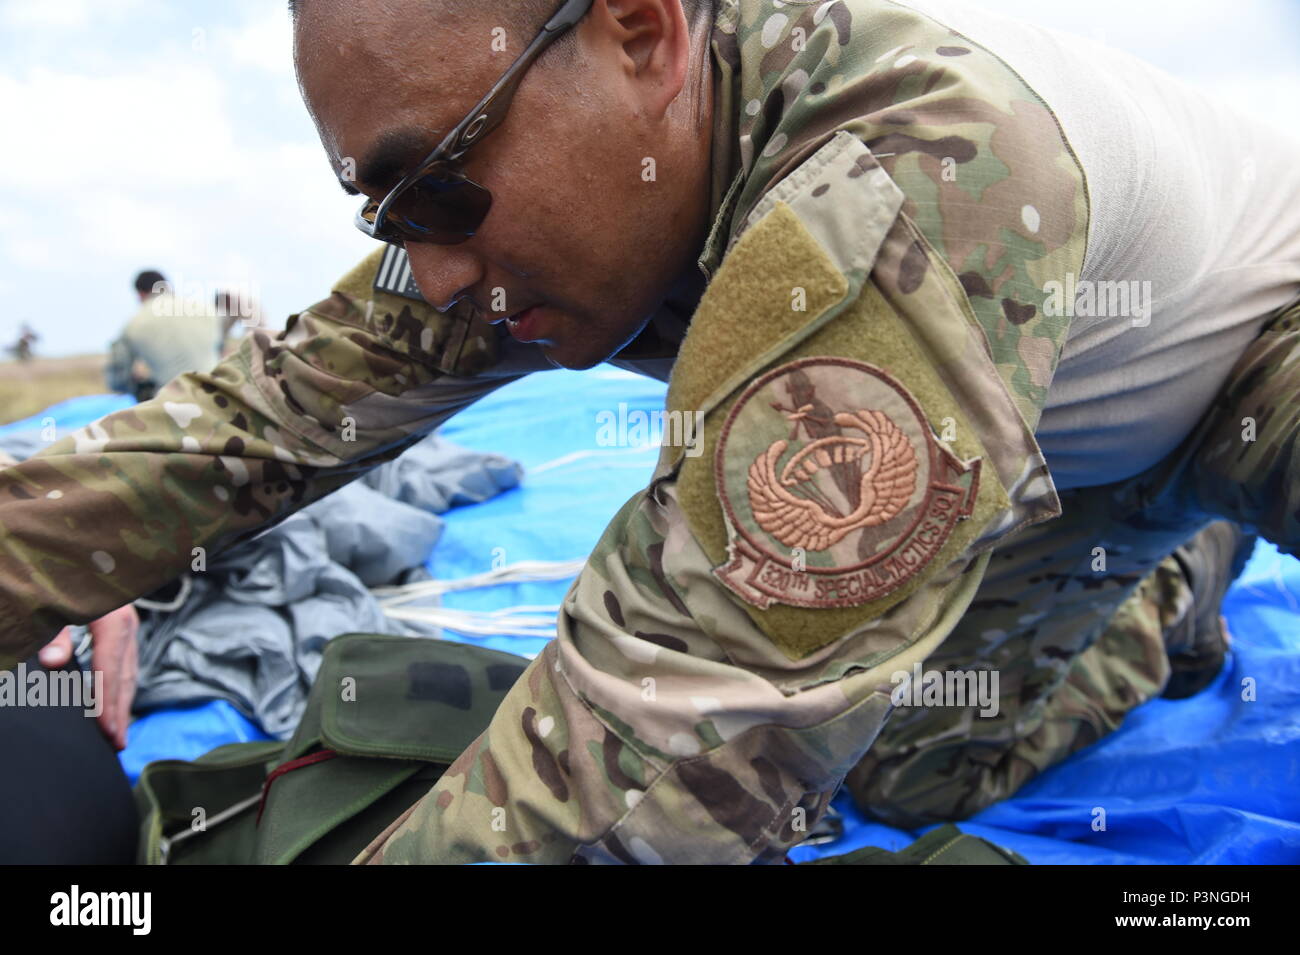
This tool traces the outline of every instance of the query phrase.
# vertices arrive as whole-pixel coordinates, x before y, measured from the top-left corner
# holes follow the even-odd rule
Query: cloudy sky
[[[37,327],[44,355],[102,352],[135,307],[129,281],[140,268],[157,267],[185,286],[245,285],[256,289],[273,324],[324,296],[334,279],[368,251],[371,244],[350,225],[357,201],[344,195],[333,179],[293,81],[287,11],[282,0],[0,0],[0,123],[4,177],[0,199],[0,341],[11,341],[23,320]],[[1275,122],[1300,119],[1300,2],[1295,0],[1088,0],[1082,3],[1039,0],[982,0],[980,5],[1119,46]]]

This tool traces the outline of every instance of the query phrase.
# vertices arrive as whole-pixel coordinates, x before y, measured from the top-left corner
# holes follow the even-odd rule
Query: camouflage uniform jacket
[[[565,600],[554,640],[520,678],[489,727],[426,797],[373,842],[365,861],[776,862],[815,820],[890,713],[891,674],[924,660],[954,627],[979,585],[992,545],[1016,528],[1055,517],[1060,507],[1033,434],[1069,322],[1043,313],[1044,285],[1080,268],[1088,217],[1082,174],[1050,111],[1005,63],[925,16],[885,1],[720,0],[711,45],[715,95],[713,228],[699,265],[710,281],[679,344],[667,311],[614,361],[670,380],[667,409],[703,420],[703,455],[665,446],[651,484],[618,512]],[[85,621],[154,588],[188,566],[197,548],[219,548],[245,537],[398,454],[459,409],[544,362],[468,312],[441,313],[414,299],[391,254],[376,252],[273,340],[259,330],[210,374],[184,374],[149,402],[106,418],[0,475],[0,659],[12,666],[69,621]]]

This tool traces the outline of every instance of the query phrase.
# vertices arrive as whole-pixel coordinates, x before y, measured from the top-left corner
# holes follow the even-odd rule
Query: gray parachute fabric
[[[428,578],[424,566],[445,525],[437,515],[452,507],[486,500],[520,484],[522,466],[502,456],[471,451],[431,435],[401,455],[253,538],[208,559],[204,570],[185,574],[163,590],[137,602],[141,618],[139,683],[134,706],[135,713],[223,698],[277,739],[287,739],[299,722],[326,643],[339,633],[362,632],[428,637],[441,634],[434,625],[388,619],[368,588]],[[0,437],[0,451],[22,460],[44,446],[35,433],[19,432]]]

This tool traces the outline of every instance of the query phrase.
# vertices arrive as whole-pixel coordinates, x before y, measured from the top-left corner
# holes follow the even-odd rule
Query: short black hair
[[[139,273],[134,280],[134,287],[137,292],[143,294],[153,294],[160,290],[159,285],[165,286],[167,282],[166,277],[156,270],[146,270]]]

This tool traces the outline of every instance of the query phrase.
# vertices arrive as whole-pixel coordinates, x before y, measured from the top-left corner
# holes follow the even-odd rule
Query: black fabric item
[[[1192,590],[1194,605],[1190,618],[1185,623],[1186,635],[1172,643],[1166,638],[1171,668],[1170,680],[1162,693],[1162,698],[1175,700],[1188,698],[1204,690],[1216,679],[1224,664],[1228,647],[1221,612],[1221,604],[1230,585],[1242,572],[1258,540],[1256,535],[1246,534],[1236,523],[1217,520],[1202,530],[1190,541],[1175,550],[1173,556]]]
[[[978,837],[960,831],[955,825],[946,824],[930,831],[908,846],[896,852],[874,847],[866,847],[841,855],[825,857],[800,863],[809,865],[1030,865],[1024,857],[1015,852]]]
[[[130,785],[110,742],[102,735],[97,720],[85,715],[80,707],[0,707],[0,864],[134,864],[138,834],[138,819]],[[28,673],[43,669],[35,657],[26,662]]]

